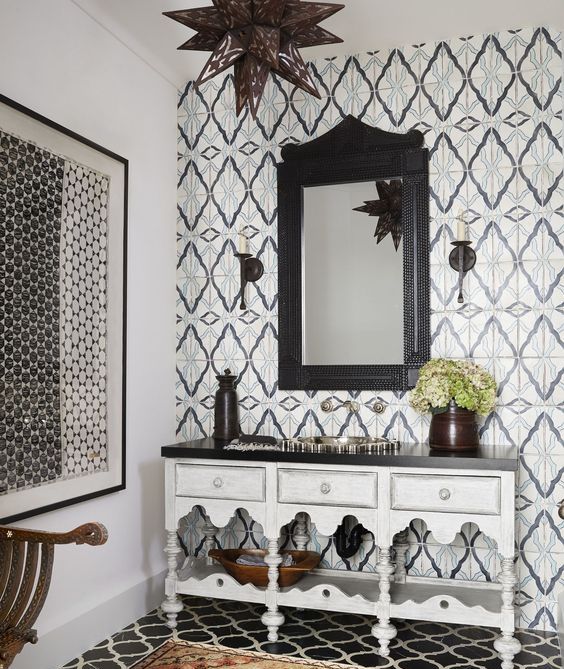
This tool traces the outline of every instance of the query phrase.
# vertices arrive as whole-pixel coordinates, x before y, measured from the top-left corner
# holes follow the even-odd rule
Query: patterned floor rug
[[[169,666],[178,669],[222,669],[226,667],[239,667],[243,669],[295,669],[302,667],[309,669],[354,669],[354,665],[347,665],[324,661],[296,658],[246,650],[234,649],[228,647],[169,640],[145,659],[134,665],[131,669],[164,669]]]

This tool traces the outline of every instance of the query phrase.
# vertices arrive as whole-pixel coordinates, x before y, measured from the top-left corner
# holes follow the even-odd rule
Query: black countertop
[[[161,456],[169,458],[195,458],[254,462],[258,461],[329,464],[338,465],[389,466],[443,469],[467,469],[516,471],[518,466],[518,448],[511,446],[501,446],[481,445],[477,451],[461,454],[454,454],[431,450],[427,444],[401,444],[398,453],[364,454],[315,453],[275,451],[247,451],[227,450],[223,448],[230,442],[211,438],[204,438],[188,442],[172,444],[161,448]]]

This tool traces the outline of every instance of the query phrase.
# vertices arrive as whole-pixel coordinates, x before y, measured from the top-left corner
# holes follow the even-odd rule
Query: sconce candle
[[[458,303],[463,303],[464,299],[462,290],[464,275],[475,266],[476,258],[476,254],[474,250],[470,248],[471,242],[467,240],[467,229],[463,211],[457,217],[457,241],[452,242],[454,248],[449,255],[449,264],[454,270],[458,272],[458,283],[459,293],[457,299]]]
[[[239,234],[239,253],[242,254],[247,254],[249,250],[248,237],[242,232],[240,233]]]

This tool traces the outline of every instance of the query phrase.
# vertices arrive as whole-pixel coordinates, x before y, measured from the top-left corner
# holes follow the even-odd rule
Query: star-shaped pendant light
[[[214,6],[165,12],[166,16],[197,31],[194,36],[178,48],[182,50],[195,50],[212,51],[211,55],[195,83],[199,85],[234,65],[237,115],[247,104],[254,119],[270,72],[273,71],[292,84],[319,98],[320,96],[312,77],[298,49],[304,47],[342,42],[343,41],[317,24],[342,9],[345,5],[295,0],[212,0]]]
[[[365,201],[364,205],[353,209],[356,211],[366,213],[370,216],[377,216],[379,219],[374,235],[377,239],[377,243],[380,243],[389,232],[392,237],[396,252],[398,249],[402,235],[402,180],[392,180],[388,182],[384,181],[376,181],[376,187],[380,200]]]

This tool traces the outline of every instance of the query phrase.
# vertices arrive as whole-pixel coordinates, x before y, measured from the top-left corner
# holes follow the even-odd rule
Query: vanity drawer
[[[302,470],[280,469],[278,473],[278,499],[279,503],[344,506],[362,508],[377,508],[377,474],[373,473],[342,472],[311,470]]]
[[[457,513],[475,513],[489,515],[500,515],[500,478],[492,477],[463,476],[404,474],[392,474],[391,489],[391,508],[395,510],[430,511]]]
[[[183,464],[176,464],[176,495],[201,498],[226,499],[265,502],[265,469],[257,467],[230,467]]]

